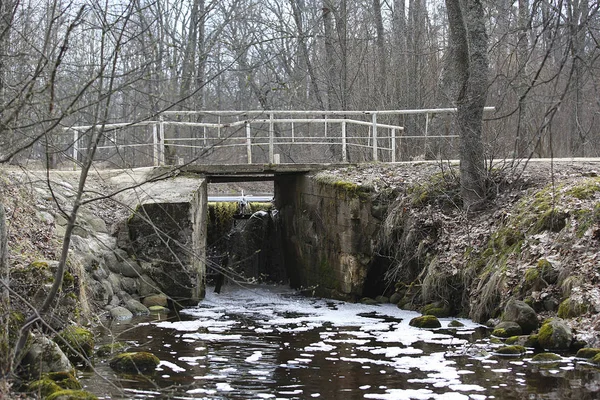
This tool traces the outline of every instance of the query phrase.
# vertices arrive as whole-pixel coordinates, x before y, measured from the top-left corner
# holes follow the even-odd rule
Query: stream
[[[502,357],[494,354],[495,344],[491,344],[487,329],[468,320],[458,320],[465,325],[459,328],[448,328],[451,318],[441,319],[442,328],[431,330],[411,327],[408,322],[419,313],[399,309],[391,304],[367,305],[304,297],[284,286],[263,285],[241,286],[227,285],[218,295],[208,288],[206,297],[197,307],[185,309],[178,314],[138,318],[129,322],[112,323],[111,334],[101,338],[98,344],[114,341],[127,341],[130,351],[149,351],[160,357],[161,363],[153,376],[117,376],[106,361],[96,361],[94,373],[83,373],[79,378],[86,389],[104,399],[313,399],[545,399],[600,399],[600,370],[567,354],[561,362],[546,364],[532,362],[533,351],[522,357]]]

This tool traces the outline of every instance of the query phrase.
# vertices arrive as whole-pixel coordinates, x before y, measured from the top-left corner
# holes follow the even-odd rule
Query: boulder
[[[155,294],[160,292],[157,284],[149,275],[143,275],[137,280],[138,284],[138,288],[137,290],[140,297],[144,297]],[[144,267],[144,263],[141,263],[143,269]]]
[[[417,317],[413,318],[409,323],[410,326],[421,328],[437,328],[441,327],[441,323],[439,322],[438,318],[432,315],[424,315]]]
[[[131,299],[126,301],[125,306],[133,315],[146,315],[150,314],[150,312],[147,307],[138,301],[134,299]]]
[[[65,389],[67,390],[62,390],[54,393],[47,397],[46,400],[99,400],[96,396],[86,391],[80,390],[75,390]]]
[[[508,338],[512,336],[518,336],[522,334],[522,330],[521,326],[517,323],[512,321],[505,321],[501,322],[495,326],[492,335],[497,337]]]
[[[39,378],[43,373],[56,372],[71,371],[73,367],[70,361],[57,344],[44,335],[33,336],[30,348],[25,357],[24,364],[28,366],[29,370],[29,374],[33,377]]]
[[[520,356],[526,353],[526,348],[522,346],[516,345],[506,345],[508,346],[503,346],[495,350],[496,355],[509,356]]]
[[[539,325],[536,312],[528,305],[522,301],[512,299],[507,302],[502,319],[504,321],[516,322],[521,328],[523,334],[529,334],[538,328]]]
[[[562,360],[562,357],[554,353],[550,353],[544,352],[546,353],[539,353],[534,356],[531,361],[536,362],[542,363],[555,362]]]
[[[600,354],[600,348],[583,348],[579,350],[578,350],[575,357],[580,358],[586,359],[590,359],[597,355],[598,354]]]
[[[129,352],[127,353],[122,353],[112,358],[109,363],[110,367],[116,371],[131,374],[144,374],[153,372],[160,363],[160,360],[154,354],[147,352]]]
[[[571,330],[564,320],[557,318],[546,320],[540,329],[538,335],[538,340],[542,348],[552,350],[567,350],[570,348],[573,338]]]
[[[168,299],[166,295],[162,294],[156,294],[145,297],[143,300],[143,305],[147,307],[158,306],[167,307],[168,305]]]
[[[110,314],[113,319],[119,321],[131,319],[133,317],[133,313],[126,308],[118,306],[119,307],[115,307],[110,310]]]
[[[576,300],[571,298],[567,298],[559,305],[557,314],[559,318],[575,318],[584,314],[588,311],[588,305]]]
[[[89,361],[92,356],[95,342],[93,333],[84,327],[74,325],[70,325],[58,334],[55,341],[67,356],[72,363],[85,363]]]

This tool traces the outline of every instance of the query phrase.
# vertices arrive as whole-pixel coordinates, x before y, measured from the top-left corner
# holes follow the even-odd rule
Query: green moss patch
[[[427,315],[432,315],[441,318],[449,317],[451,315],[451,311],[449,307],[439,302],[429,304],[425,305],[421,310],[422,314]]]
[[[43,399],[54,393],[63,390],[57,383],[50,379],[46,378],[34,381],[28,384],[27,391],[32,393],[39,394]]]
[[[570,298],[566,298],[559,306],[557,314],[559,318],[575,318],[584,314],[588,312],[588,305],[579,302]]]
[[[562,357],[554,353],[550,353],[544,352],[546,353],[539,353],[535,355],[532,359],[533,362],[554,362],[562,360]]]
[[[585,200],[593,198],[600,190],[600,178],[596,177],[586,179],[574,186],[564,193],[570,196],[574,197],[580,200]]]
[[[124,350],[127,346],[125,343],[120,342],[117,342],[113,343],[105,344],[99,347],[96,352],[96,355],[100,357],[107,357],[114,354],[118,353]]]
[[[465,325],[461,322],[457,320],[451,320],[448,326],[451,327],[455,328],[464,327]]]
[[[432,315],[424,315],[417,317],[413,318],[409,323],[410,326],[421,328],[437,328],[441,327],[441,323],[439,322],[438,318]]]
[[[161,361],[154,354],[147,352],[129,352],[120,354],[112,358],[109,363],[110,367],[117,371],[132,374],[146,374],[154,371]]]
[[[524,346],[514,345],[507,345],[499,348],[495,350],[495,353],[499,355],[506,356],[520,356],[526,353],[526,349]]]
[[[582,348],[577,351],[576,356],[577,358],[590,359],[594,357],[599,354],[600,354],[600,348]]]
[[[71,361],[76,363],[83,362],[90,359],[93,353],[94,346],[95,342],[93,333],[87,329],[80,326],[71,325],[64,329],[55,339],[55,341]]]

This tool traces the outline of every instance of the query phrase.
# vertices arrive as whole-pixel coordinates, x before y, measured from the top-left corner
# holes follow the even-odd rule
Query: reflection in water
[[[210,293],[200,304],[166,320],[147,320],[112,326],[112,340],[129,341],[132,351],[151,351],[162,360],[155,374],[147,378],[138,376],[118,376],[103,362],[96,365],[97,375],[80,377],[89,390],[105,398],[242,399],[364,399],[593,399],[600,396],[599,373],[595,368],[566,357],[559,363],[545,365],[531,362],[532,353],[523,358],[502,358],[490,355],[494,348],[486,338],[485,329],[467,320],[460,320],[466,325],[458,329],[448,328],[449,319],[442,319],[442,329],[428,330],[410,327],[407,322],[418,313],[400,310],[392,305],[372,306],[301,297],[291,290],[278,286],[256,286],[249,288],[225,287],[221,294]]]

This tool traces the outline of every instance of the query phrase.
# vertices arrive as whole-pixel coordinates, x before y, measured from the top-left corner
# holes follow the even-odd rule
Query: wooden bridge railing
[[[100,126],[75,126],[64,129],[73,133],[72,157],[75,161],[88,149],[80,145],[89,131],[95,128],[101,128],[107,138],[98,150],[114,151],[124,157],[122,153],[126,151],[141,153],[152,165],[181,164],[192,162],[217,164],[264,163],[280,163],[282,152],[286,163],[307,162],[306,157],[311,162],[381,161],[396,162],[400,148],[399,141],[410,139],[451,139],[457,136],[449,134],[429,134],[429,124],[432,116],[439,114],[451,114],[456,112],[455,108],[369,111],[309,111],[287,110],[249,111],[168,111],[160,114],[158,120],[130,123],[108,124]],[[397,124],[403,115],[425,115],[424,134],[405,134],[404,127]],[[136,139],[130,131],[143,126],[143,131]],[[485,111],[492,111],[494,107],[487,107]],[[151,128],[151,137],[147,132]]]

